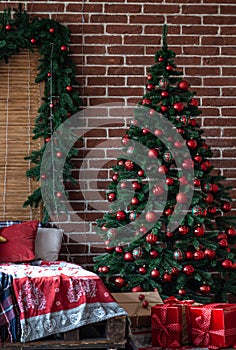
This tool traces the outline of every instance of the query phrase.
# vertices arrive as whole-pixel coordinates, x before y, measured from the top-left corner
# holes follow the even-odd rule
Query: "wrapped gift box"
[[[158,292],[125,292],[123,293],[112,293],[112,295],[119,305],[128,313],[131,323],[131,328],[149,328],[151,332],[151,307],[157,304],[164,304]],[[143,307],[142,302],[139,298],[140,294],[144,295],[145,299],[144,299],[148,304],[147,308]]]
[[[189,306],[189,315],[191,339],[191,343],[195,346],[213,348],[223,348],[232,347],[236,345],[236,304],[221,303],[217,304],[208,304],[200,306],[195,305]]]
[[[188,324],[188,306],[194,303],[191,300],[182,302],[173,297],[170,297],[164,301],[164,305],[157,305],[151,308],[152,322],[152,345],[161,347],[165,348],[170,347],[174,348],[189,343],[189,331],[187,326]]]

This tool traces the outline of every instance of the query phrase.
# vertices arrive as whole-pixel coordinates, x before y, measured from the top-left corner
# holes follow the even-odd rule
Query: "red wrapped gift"
[[[179,347],[180,345],[188,342],[187,321],[187,310],[186,306],[193,304],[193,301],[190,300],[180,301],[174,297],[170,297],[164,301],[164,304],[160,305],[153,306],[151,309],[152,333],[152,346],[171,347]]]
[[[216,349],[224,347],[233,347],[236,343],[236,304],[220,303],[216,304],[208,304],[200,306],[195,306],[193,305],[189,307],[189,319],[190,323],[191,343],[194,345],[202,347],[207,347],[210,349]]]

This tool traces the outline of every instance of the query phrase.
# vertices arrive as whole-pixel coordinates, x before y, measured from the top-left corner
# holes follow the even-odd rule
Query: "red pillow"
[[[0,229],[0,235],[7,239],[7,242],[0,244],[0,263],[9,262],[23,262],[32,261],[35,257],[35,242],[39,221],[27,221],[29,222],[24,222],[20,224],[14,224],[8,227]]]

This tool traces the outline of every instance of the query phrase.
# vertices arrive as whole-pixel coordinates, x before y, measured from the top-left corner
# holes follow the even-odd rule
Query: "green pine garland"
[[[0,14],[0,59],[8,63],[11,56],[18,53],[22,49],[27,49],[31,51],[37,49],[40,55],[38,70],[38,74],[35,80],[36,83],[44,82],[45,89],[44,90],[43,102],[38,111],[33,131],[34,135],[32,139],[43,138],[45,142],[41,149],[34,151],[24,159],[32,161],[33,166],[26,172],[26,176],[36,181],[40,181],[40,170],[43,153],[47,144],[54,130],[70,116],[79,111],[79,107],[82,103],[76,88],[78,84],[75,77],[75,67],[69,55],[70,31],[68,27],[62,25],[56,21],[45,18],[40,19],[36,17],[32,19],[19,5],[19,9],[9,9]],[[40,187],[28,197],[23,206],[37,207],[43,202]],[[76,150],[72,148],[68,155],[65,163],[63,177],[65,181],[69,179],[70,181],[74,182],[71,172],[72,168],[71,157],[76,154]],[[44,222],[49,221],[49,215],[44,207]],[[53,119],[49,117],[53,115]]]

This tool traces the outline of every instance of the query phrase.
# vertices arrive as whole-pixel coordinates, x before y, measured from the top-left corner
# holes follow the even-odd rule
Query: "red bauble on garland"
[[[214,250],[210,249],[205,249],[204,253],[205,257],[206,257],[211,260],[215,258],[216,254],[216,252]]]
[[[120,288],[124,286],[125,282],[125,280],[121,277],[117,277],[114,282],[115,285]]]
[[[200,260],[204,259],[205,256],[203,251],[199,250],[195,252],[194,251],[193,258],[194,256],[194,260]]]
[[[120,210],[116,213],[116,217],[118,221],[120,221],[125,220],[126,216],[126,213],[123,211]]]
[[[151,277],[154,278],[154,279],[159,277],[160,276],[160,272],[156,269],[153,269],[151,272]]]
[[[233,227],[229,227],[226,231],[227,234],[231,237],[235,237],[236,235],[236,231]]]
[[[168,273],[164,273],[162,277],[163,281],[166,282],[171,282],[172,280],[172,275]]]
[[[153,190],[153,194],[156,196],[161,196],[165,191],[163,187],[158,185],[157,185],[155,186],[154,186]]]
[[[150,149],[148,152],[148,157],[153,159],[158,157],[159,153],[157,149],[153,148],[154,149]]]
[[[194,232],[195,236],[200,237],[204,235],[205,234],[205,230],[204,226],[200,225],[198,225],[194,230]]]
[[[152,245],[156,243],[157,241],[157,236],[155,234],[151,233],[147,234],[146,238],[146,242]]]
[[[205,295],[210,293],[211,289],[212,288],[208,285],[205,284],[201,286],[200,285],[199,289],[201,293]]]
[[[174,103],[173,107],[177,112],[181,112],[184,108],[184,106],[182,102],[178,102]]]
[[[185,265],[182,270],[183,270],[184,273],[189,276],[193,274],[194,272],[194,267],[191,265]]]
[[[112,192],[110,193],[108,193],[107,197],[109,202],[115,201],[116,199],[116,193]]]
[[[176,199],[177,203],[183,204],[186,203],[188,198],[186,194],[182,192],[180,192],[176,195]]]
[[[158,252],[154,250],[151,250],[149,254],[150,254],[150,257],[154,259],[155,258],[158,256]]]
[[[142,266],[138,268],[138,273],[142,275],[145,275],[147,271],[146,267]]]
[[[232,208],[230,203],[228,202],[223,202],[221,205],[221,210],[226,213],[231,211]]]
[[[186,235],[189,231],[189,227],[184,225],[180,226],[179,226],[178,230],[181,235]]]
[[[124,255],[124,259],[126,262],[130,262],[134,260],[133,256],[131,252],[126,252]]]
[[[130,171],[134,169],[134,165],[133,161],[129,160],[126,160],[124,164],[124,166],[126,170]]]
[[[152,223],[157,221],[157,215],[156,213],[152,211],[148,211],[145,216],[146,221]]]
[[[115,248],[115,252],[119,254],[123,253],[123,247],[122,246],[118,246],[116,247]]]
[[[187,90],[188,90],[189,86],[189,82],[188,84],[187,80],[183,80],[179,82],[178,85],[179,89],[184,91]]]
[[[197,141],[195,139],[191,139],[187,141],[187,146],[192,150],[196,149],[198,144],[197,145]]]

